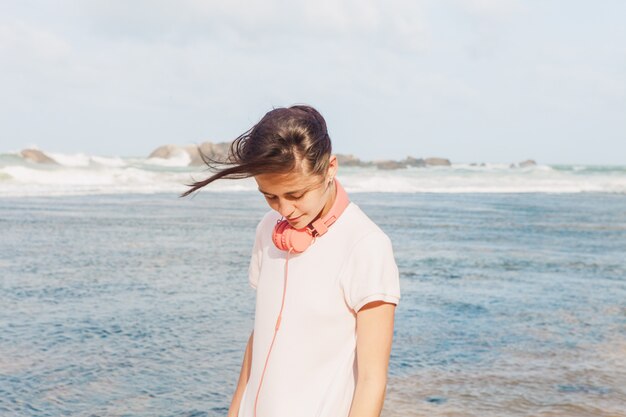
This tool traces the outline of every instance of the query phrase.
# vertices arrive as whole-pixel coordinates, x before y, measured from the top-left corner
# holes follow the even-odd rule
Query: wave
[[[146,159],[145,162],[146,164],[159,166],[166,167],[187,167],[191,161],[190,155],[185,152],[181,152],[176,154],[171,157],[166,159],[162,158],[157,158],[155,157]]]
[[[448,167],[410,168],[397,170],[379,170],[375,168],[340,167],[339,177],[348,192],[444,193],[566,193],[599,192],[626,194],[626,166],[542,165],[520,168],[512,167],[508,164],[454,164]],[[210,175],[204,167],[188,167],[188,156],[182,154],[171,159],[87,155],[80,153],[74,154],[48,153],[59,165],[36,164],[22,159],[17,152],[0,154],[0,195],[5,197],[137,193],[181,193],[187,190],[186,185]],[[205,188],[203,192],[243,191],[250,192],[257,190],[256,182],[251,178],[234,181],[218,181]]]

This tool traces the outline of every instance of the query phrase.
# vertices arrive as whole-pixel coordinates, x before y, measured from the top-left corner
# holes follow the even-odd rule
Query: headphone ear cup
[[[293,252],[298,253],[304,252],[311,244],[313,240],[313,236],[308,229],[299,230],[292,228],[286,220],[283,220],[276,224],[273,232],[272,239],[276,247],[281,250],[286,251],[292,250]]]
[[[296,253],[301,253],[305,251],[311,244],[313,240],[313,236],[307,228],[300,230],[290,227],[285,229],[283,233],[285,250],[293,249],[291,250]]]
[[[276,247],[281,250],[287,250],[284,233],[285,233],[285,229],[290,226],[286,220],[282,220],[275,225],[272,237],[272,239]]]

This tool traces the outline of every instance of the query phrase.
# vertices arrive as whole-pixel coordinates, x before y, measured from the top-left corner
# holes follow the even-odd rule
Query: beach
[[[328,211],[332,219],[334,180],[390,240],[398,269],[401,298],[396,308],[382,417],[626,417],[626,24],[626,2],[481,0],[364,2],[68,1],[1,1],[0,7],[0,417],[227,417],[255,319],[257,294],[248,276],[256,229],[271,207],[297,227]],[[302,279],[307,290],[287,292],[278,315],[314,336],[281,345],[280,331],[272,342],[256,331],[253,380],[281,398],[297,401],[297,411],[286,401],[266,402],[271,417],[346,417],[324,397],[316,400],[312,394],[336,392],[338,371],[327,360],[314,360],[331,329],[315,325],[336,319],[309,289],[317,287],[297,269],[325,264],[307,258],[280,272],[279,280]],[[334,304],[350,318],[350,304],[373,298],[398,299],[370,278],[354,283],[364,269],[396,272],[384,261],[353,265],[360,251],[388,244],[367,231],[367,224],[358,233],[316,235],[314,241],[341,235],[356,245],[337,245],[348,261],[321,278],[339,284]],[[256,365],[263,348],[279,353],[287,345],[322,375],[334,375],[334,385],[294,366]],[[274,277],[267,265],[277,253],[264,253],[263,279]],[[267,297],[282,296],[259,285],[259,307]],[[316,306],[318,314],[297,316],[295,307]],[[348,404],[352,390],[344,390],[343,403]]]
[[[268,207],[249,182],[226,181],[189,199],[177,198],[190,174],[185,168],[125,166],[45,168],[11,165],[5,159],[0,179],[0,219],[3,237],[0,243],[0,412],[3,416],[108,415],[225,416],[237,380],[245,343],[253,325],[254,295],[246,275],[256,224]],[[391,237],[400,273],[402,297],[398,306],[383,416],[625,416],[626,388],[626,194],[622,189],[626,176],[624,168],[580,167],[540,167],[523,172],[501,167],[458,167],[390,172],[347,170],[339,177],[353,200]],[[31,181],[15,179],[30,170]],[[82,170],[82,180],[66,170]],[[47,186],[42,169],[50,169]]]

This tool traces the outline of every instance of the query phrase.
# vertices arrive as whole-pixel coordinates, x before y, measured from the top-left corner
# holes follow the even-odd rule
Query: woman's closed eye
[[[303,197],[305,193],[304,193],[297,196],[286,196],[286,199],[291,200],[297,200]],[[277,199],[277,197],[272,195],[264,195],[266,199],[271,200],[273,201]]]

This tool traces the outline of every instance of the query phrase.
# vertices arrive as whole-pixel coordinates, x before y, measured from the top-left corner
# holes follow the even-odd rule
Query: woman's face
[[[334,183],[329,183],[336,173],[337,167],[336,156],[331,156],[327,175],[315,175],[307,174],[299,165],[294,171],[284,174],[260,174],[254,177],[258,185],[258,189],[264,196],[270,207],[280,213],[289,223],[294,228],[301,229],[328,212],[335,200],[335,188]]]

